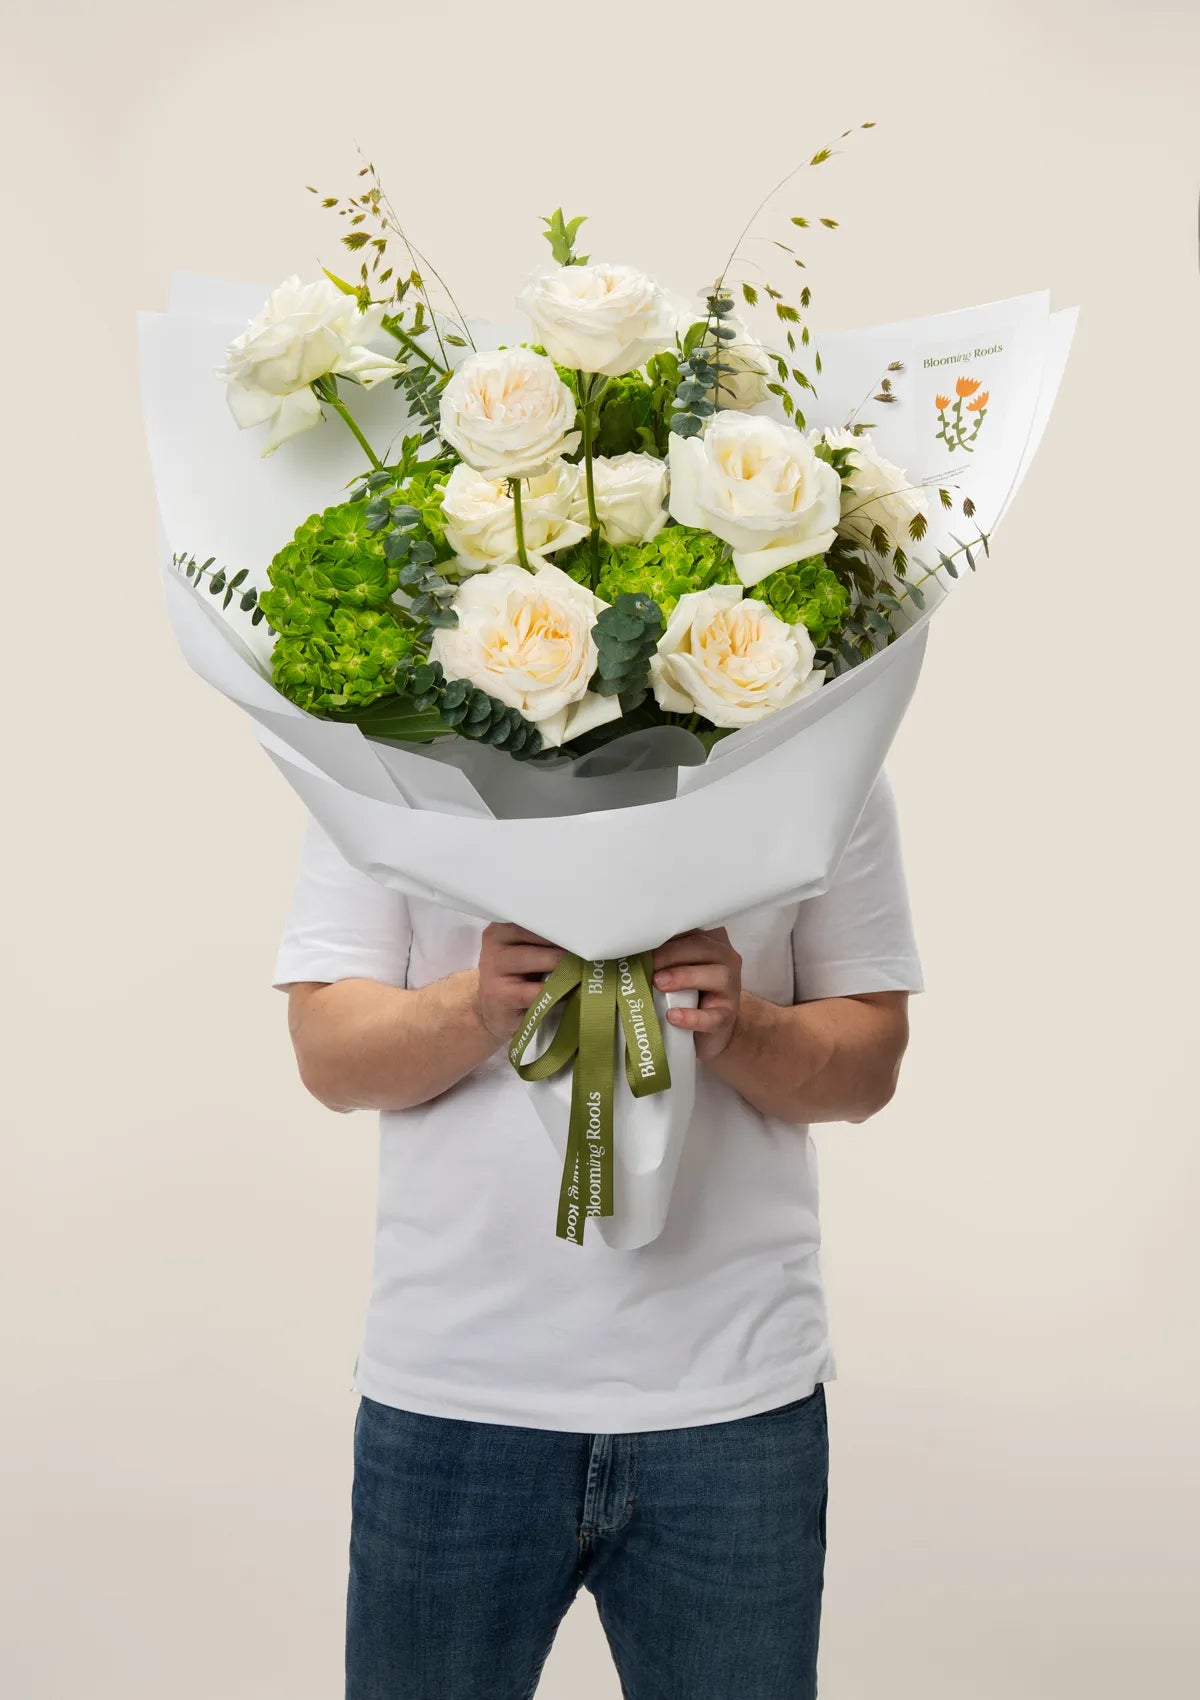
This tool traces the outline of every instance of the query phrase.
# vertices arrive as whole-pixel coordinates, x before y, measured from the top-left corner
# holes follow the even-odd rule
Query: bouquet
[[[466,316],[409,239],[372,165],[364,163],[357,194],[325,198],[359,271],[284,282],[267,299],[209,279],[177,279],[167,313],[141,315],[144,403],[167,553],[164,570],[170,615],[190,664],[250,713],[260,742],[348,859],[377,880],[482,918],[516,920],[565,949],[509,1050],[560,1155],[557,1234],[578,1244],[590,1217],[612,1247],[643,1245],[661,1230],[693,1099],[692,1037],[661,1018],[670,1001],[652,988],[650,953],[671,934],[824,890],[855,825],[918,678],[931,614],[963,570],[975,570],[1038,445],[1065,362],[1074,315],[1050,312],[1046,293],[872,331],[812,337],[811,286],[774,283],[752,257],[759,208],[711,285],[686,299],[630,264],[602,263],[578,251],[583,217],[544,219],[551,254],[520,290],[521,326],[490,327]],[[804,213],[771,248],[806,276],[795,233],[837,227]]]

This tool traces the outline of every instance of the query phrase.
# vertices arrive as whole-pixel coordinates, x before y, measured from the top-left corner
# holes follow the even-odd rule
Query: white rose
[[[559,267],[534,274],[518,298],[518,304],[531,320],[537,339],[557,363],[589,373],[617,376],[633,371],[653,355],[675,346],[675,314],[659,285],[647,275],[624,265],[597,264]]]
[[[559,377],[552,361],[528,348],[519,346],[469,355],[453,373],[442,392],[440,408],[440,436],[470,465],[489,478],[529,478],[545,473],[557,459],[577,448],[580,436],[573,428],[576,411],[575,397]]]
[[[739,586],[716,586],[704,591],[686,593],[676,604],[650,666],[655,699],[664,711],[688,714],[697,711],[718,727],[743,727],[761,719],[821,687],[823,674],[814,670],[814,645],[804,625],[789,625],[764,603],[744,596]]]
[[[906,547],[910,539],[909,524],[914,517],[929,515],[925,492],[914,484],[904,471],[877,453],[868,435],[856,435],[848,429],[830,428],[822,432],[823,441],[831,448],[852,449],[851,478],[843,483],[841,516],[838,529],[842,536],[869,547],[872,530],[878,525],[886,532],[891,546]]]
[[[767,400],[770,377],[769,357],[766,350],[740,318],[730,314],[719,322],[737,332],[735,340],[718,339],[713,332],[701,342],[703,351],[711,357],[718,342],[720,347],[719,378],[717,403],[720,408],[745,411]]]
[[[230,344],[218,376],[226,380],[228,404],[240,428],[268,423],[270,427],[262,455],[270,455],[283,441],[321,422],[321,402],[309,386],[328,373],[350,377],[367,387],[401,370],[397,362],[366,347],[369,338],[378,333],[385,308],[380,304],[360,313],[355,300],[325,278],[304,284],[294,275],[272,292],[259,316]]]
[[[597,514],[604,540],[613,545],[644,542],[656,536],[666,523],[667,466],[665,462],[647,454],[629,452],[615,457],[596,457],[593,462],[594,495]],[[581,470],[575,497],[574,516],[586,528],[588,524],[586,481]]]
[[[514,503],[507,479],[490,479],[464,463],[455,467],[446,484],[441,503],[447,541],[455,551],[458,570],[469,574],[518,561]],[[522,523],[527,556],[532,565],[543,565],[548,553],[569,546],[587,535],[587,525],[571,515],[581,480],[579,467],[560,460],[549,472],[522,484]]]
[[[840,478],[797,429],[769,418],[725,410],[711,419],[702,437],[685,438],[671,434],[669,457],[670,483],[669,511],[679,523],[708,530],[732,545],[732,562],[744,585],[752,586],[771,572],[805,558],[823,554],[833,545],[840,516]]]
[[[467,678],[473,685],[519,711],[538,727],[546,744],[555,747],[621,714],[619,699],[591,692],[588,687],[597,665],[597,650],[591,634],[598,614],[607,604],[555,566],[544,566],[532,574],[519,567],[503,566],[465,579],[453,598],[459,626],[437,630],[429,652],[451,678]]]

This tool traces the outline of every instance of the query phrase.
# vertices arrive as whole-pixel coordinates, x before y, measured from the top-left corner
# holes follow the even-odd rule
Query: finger
[[[685,964],[727,960],[733,953],[728,945],[708,934],[694,932],[680,935],[661,946],[654,952],[654,967],[656,971]]]
[[[730,1013],[728,1009],[708,1006],[702,1006],[698,1008],[672,1008],[667,1011],[667,1019],[670,1024],[696,1032],[716,1032],[730,1025]]]
[[[531,976],[547,974],[553,970],[562,959],[564,953],[558,948],[521,944],[512,944],[500,947],[495,954],[495,964],[497,972],[511,976],[527,975]]]
[[[713,993],[724,993],[731,997],[734,983],[734,974],[729,964],[722,962],[705,962],[684,965],[655,972],[654,983],[657,988],[664,991],[696,990]]]
[[[506,1008],[524,1010],[528,1008],[542,988],[541,980],[502,975],[486,980],[481,988],[481,1000]]]

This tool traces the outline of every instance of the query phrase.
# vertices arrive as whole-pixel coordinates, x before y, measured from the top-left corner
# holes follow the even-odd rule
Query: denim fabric
[[[627,1700],[814,1700],[824,1558],[828,1452],[824,1388],[810,1396],[761,1415],[712,1425],[620,1435],[587,1435],[422,1416],[362,1398],[357,1419],[347,1631],[347,1700],[529,1700],[564,1613],[582,1585],[593,1593]]]

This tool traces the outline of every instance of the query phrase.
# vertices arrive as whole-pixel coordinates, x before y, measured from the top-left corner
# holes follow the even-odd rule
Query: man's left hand
[[[654,984],[659,990],[672,992],[694,989],[700,994],[697,1008],[672,1008],[666,1013],[670,1024],[693,1031],[698,1058],[709,1061],[727,1048],[736,1024],[741,999],[741,957],[732,946],[725,928],[695,930],[675,936],[654,952]]]

